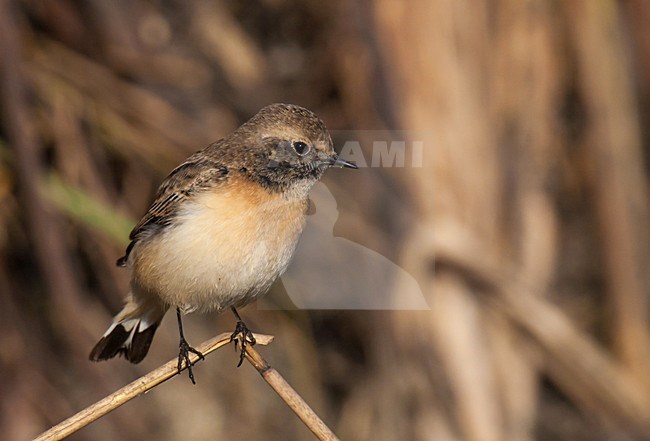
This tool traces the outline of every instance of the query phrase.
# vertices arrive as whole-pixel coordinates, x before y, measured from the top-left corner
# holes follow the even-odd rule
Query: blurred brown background
[[[178,341],[174,317],[167,317],[146,360],[135,367],[122,360],[94,364],[86,356],[121,304],[128,283],[125,271],[115,267],[133,223],[143,214],[163,177],[187,155],[228,133],[264,105],[276,101],[297,103],[315,110],[331,129],[402,129],[430,133],[421,168],[365,168],[355,172],[329,171],[324,182],[336,197],[340,216],[333,232],[380,253],[414,275],[426,295],[431,311],[291,311],[247,309],[242,312],[253,329],[276,335],[276,342],[261,350],[343,440],[650,440],[649,227],[648,163],[650,158],[650,3],[644,0],[549,0],[206,1],[0,0],[0,439],[26,440],[175,356]],[[197,366],[198,386],[179,376],[70,437],[96,440],[311,439],[311,435],[248,365],[236,370],[236,353],[222,349]],[[232,317],[194,314],[186,319],[187,334],[193,344],[234,327]]]

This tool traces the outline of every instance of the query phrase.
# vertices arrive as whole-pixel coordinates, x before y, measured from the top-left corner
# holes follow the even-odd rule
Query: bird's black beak
[[[358,166],[353,162],[344,160],[338,157],[338,155],[334,155],[336,156],[331,157],[329,161],[329,165],[330,167],[339,168],[347,168],[358,169]]]

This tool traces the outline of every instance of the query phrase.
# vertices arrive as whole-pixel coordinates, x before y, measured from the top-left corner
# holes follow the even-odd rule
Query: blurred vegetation
[[[62,182],[57,176],[52,175],[44,180],[40,189],[44,198],[50,202],[64,214],[81,225],[91,228],[97,233],[102,233],[115,243],[125,246],[128,244],[128,237],[135,223],[133,219],[129,219],[115,212],[111,209],[80,189]]]
[[[173,320],[166,319],[147,359],[137,367],[120,360],[97,364],[87,361],[88,352],[118,309],[129,284],[125,271],[115,267],[133,222],[144,213],[163,177],[190,153],[225,135],[269,102],[290,102],[312,108],[334,130],[406,130],[428,133],[423,168],[365,168],[356,173],[328,173],[324,181],[335,196],[340,214],[334,232],[381,253],[415,276],[426,295],[431,311],[318,311],[245,309],[244,314],[252,329],[276,335],[276,343],[261,350],[343,440],[577,440],[650,438],[649,231],[650,79],[650,5],[644,0],[580,0],[553,3],[545,0],[371,1],[224,0],[144,1],[0,0],[0,432],[5,440],[28,439],[174,356],[178,338]],[[198,387],[180,377],[135,400],[76,434],[72,439],[311,439],[308,431],[247,366],[236,370],[236,353],[221,351],[196,367]],[[233,327],[232,318],[194,315],[185,321],[193,344]],[[281,284],[269,295],[272,302],[284,301]]]

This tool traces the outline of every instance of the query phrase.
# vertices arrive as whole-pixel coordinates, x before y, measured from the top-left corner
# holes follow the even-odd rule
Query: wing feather
[[[152,234],[161,227],[168,225],[173,221],[182,202],[192,195],[219,185],[226,181],[229,170],[225,165],[212,158],[208,157],[202,152],[197,152],[180,165],[174,169],[161,185],[158,190],[154,201],[147,212],[130,233],[129,237],[131,241],[126,250],[125,255],[116,261],[118,266],[125,266],[130,253],[137,241],[146,235]]]

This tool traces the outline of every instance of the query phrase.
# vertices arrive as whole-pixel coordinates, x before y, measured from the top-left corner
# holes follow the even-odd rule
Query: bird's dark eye
[[[311,147],[307,143],[300,141],[296,141],[292,143],[293,148],[298,155],[303,156],[310,152]]]

